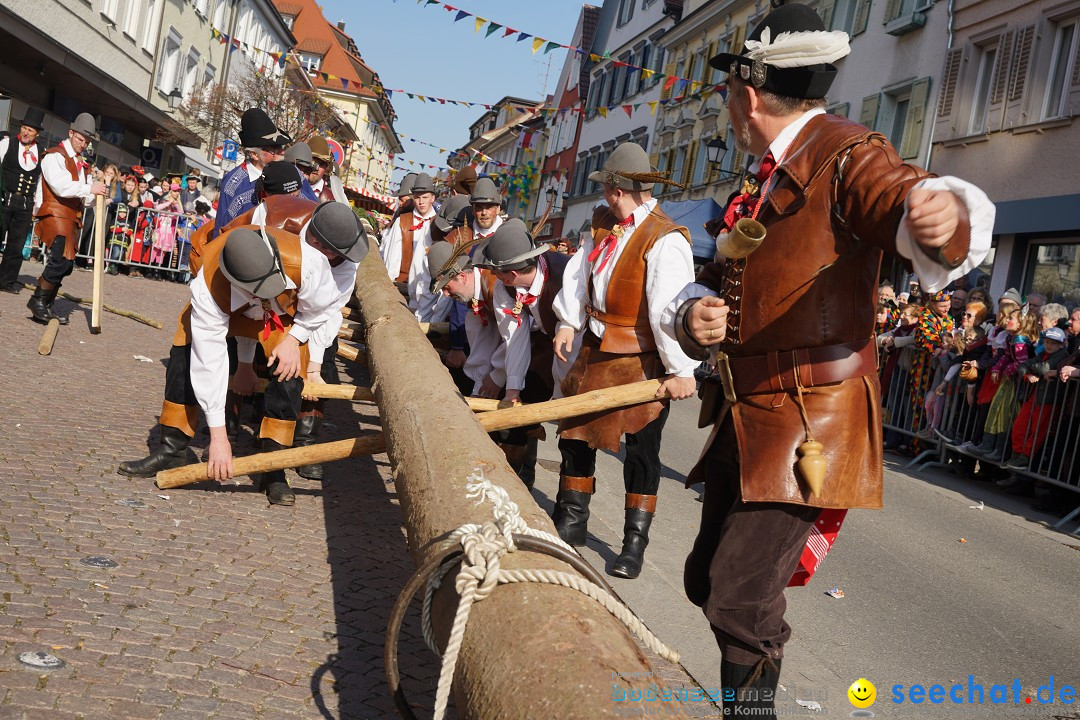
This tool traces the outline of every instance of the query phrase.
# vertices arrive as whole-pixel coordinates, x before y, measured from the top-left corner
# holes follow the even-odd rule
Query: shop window
[[[1022,286],[1024,294],[1035,292],[1045,295],[1050,302],[1058,302],[1071,306],[1080,302],[1080,238],[1063,238],[1054,242],[1044,242],[1034,243],[1029,246],[1024,281]]]

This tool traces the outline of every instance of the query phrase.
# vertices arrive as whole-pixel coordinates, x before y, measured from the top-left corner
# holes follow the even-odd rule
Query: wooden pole
[[[339,343],[337,350],[337,356],[362,366],[367,366],[367,355],[359,348]]]
[[[56,318],[51,318],[48,323],[38,347],[39,354],[45,356],[50,355],[59,329],[59,320]]]
[[[101,332],[101,318],[103,302],[103,281],[105,269],[105,227],[106,217],[104,196],[97,195],[96,200],[94,227],[94,257],[93,280],[93,296],[90,331],[93,335]]]
[[[107,304],[103,304],[102,308],[106,312],[129,318],[141,323],[161,330],[164,326],[162,322],[139,314],[131,311],[113,307]],[[78,304],[92,304],[92,299],[78,297],[62,291],[59,295],[65,299]],[[36,288],[36,284],[23,283],[24,288],[32,290]]]
[[[369,436],[288,449],[242,457],[233,458],[233,471],[235,477],[310,464],[314,456],[330,456],[335,460],[381,453],[385,451],[385,439],[382,433]],[[209,479],[207,475],[208,463],[198,463],[157,473],[156,482],[157,487],[163,489],[174,488]],[[312,454],[316,448],[320,449]]]

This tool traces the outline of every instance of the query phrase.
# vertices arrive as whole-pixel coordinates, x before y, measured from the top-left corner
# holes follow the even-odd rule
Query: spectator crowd
[[[1011,287],[993,302],[985,285],[964,278],[934,294],[922,294],[915,282],[899,294],[890,281],[879,285],[876,332],[879,349],[886,450],[905,456],[928,450],[940,452],[950,468],[967,477],[995,482],[1008,493],[1034,498],[1033,508],[1062,516],[1080,504],[1080,459],[1075,451],[1080,441],[1080,383],[1071,380],[1080,377],[1080,303],[1072,308],[1034,291],[1023,297]]]

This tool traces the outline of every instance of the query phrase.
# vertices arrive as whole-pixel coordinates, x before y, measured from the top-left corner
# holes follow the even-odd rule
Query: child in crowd
[[[1057,377],[1068,356],[1065,331],[1056,327],[1051,327],[1043,333],[1042,340],[1043,350],[1030,365],[1023,377],[1024,381],[1036,385],[1035,389],[1022,406],[1013,424],[1011,435],[1012,458],[1006,463],[1006,467],[1027,468],[1051,432],[1051,422],[1056,399],[1063,394],[1064,387]]]
[[[1032,341],[1037,335],[1037,316],[1023,313],[1017,306],[1005,315],[1006,344],[1004,350],[997,359],[990,373],[990,377],[998,386],[989,407],[982,443],[972,451],[990,462],[1001,462],[1008,442],[1010,428],[1017,411],[1016,382],[1021,373],[1022,367],[1030,358]]]

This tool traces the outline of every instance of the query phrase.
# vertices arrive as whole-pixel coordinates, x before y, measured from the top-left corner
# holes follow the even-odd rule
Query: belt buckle
[[[721,351],[717,351],[715,357],[716,370],[720,380],[726,400],[731,403],[735,403],[737,399],[734,387],[734,382],[730,366],[730,359],[728,355]]]

